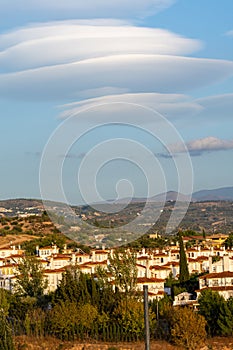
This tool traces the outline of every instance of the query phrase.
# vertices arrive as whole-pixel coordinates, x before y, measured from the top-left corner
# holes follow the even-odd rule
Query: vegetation
[[[180,274],[179,279],[181,283],[186,282],[188,279],[189,281],[189,274],[187,260],[182,237],[181,232],[179,232],[179,240],[180,254],[179,252],[180,259],[179,263],[180,269]]]
[[[185,349],[189,350],[193,350],[200,349],[204,343],[206,338],[206,332],[205,328],[206,322],[203,316],[198,314],[192,310],[186,307],[187,308],[180,308],[174,310],[172,315],[171,338],[176,345],[181,346]]]
[[[18,272],[16,276],[16,280],[15,289],[16,293],[22,296],[27,296],[37,298],[42,296],[47,285],[43,277],[43,268],[40,262],[36,257],[32,256],[24,256],[19,264],[17,268]]]
[[[231,298],[227,301],[223,300],[225,299],[217,293],[209,289],[202,292],[198,300],[199,304],[199,313],[205,317],[207,323],[206,326],[207,332],[209,336],[224,336],[233,335],[233,299]]]
[[[141,298],[135,291],[135,257],[129,255],[118,252],[112,256],[109,271],[116,280],[115,289],[108,281],[109,273],[98,268],[94,276],[81,273],[77,265],[67,269],[56,291],[48,295],[44,295],[45,284],[41,274],[41,267],[34,256],[25,257],[20,264],[20,274],[17,278],[18,292],[12,295],[2,290],[0,296],[1,311],[0,316],[0,332],[1,338],[0,348],[13,350],[12,329],[16,335],[25,335],[40,338],[47,336],[55,337],[63,341],[83,340],[92,339],[96,341],[110,341],[114,342],[143,340],[144,334],[143,306]],[[219,335],[224,336],[232,336],[233,322],[233,298],[226,301],[216,293],[205,289],[199,299],[200,309],[199,313],[195,312],[188,308],[173,308],[171,298],[166,296],[162,299],[151,302],[149,308],[151,335],[152,339],[166,339],[188,350],[200,348],[205,340],[207,334],[211,336]],[[196,276],[191,276],[189,280],[185,282],[186,287],[196,281]],[[171,286],[182,288],[180,284],[175,285],[174,280],[170,277]]]
[[[224,242],[226,248],[228,248],[232,249],[233,247],[233,234],[232,232],[226,240],[225,243]]]

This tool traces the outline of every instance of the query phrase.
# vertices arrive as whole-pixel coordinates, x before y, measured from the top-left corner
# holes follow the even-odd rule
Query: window
[[[218,286],[218,280],[216,279],[217,280],[213,280],[212,285],[214,286]]]

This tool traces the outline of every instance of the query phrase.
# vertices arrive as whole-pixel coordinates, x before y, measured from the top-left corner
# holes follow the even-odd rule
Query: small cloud
[[[204,138],[190,141],[185,144],[175,144],[171,146],[172,152],[177,153],[183,153],[189,151],[190,155],[193,156],[199,156],[203,154],[203,153],[210,152],[218,151],[229,150],[233,149],[233,140],[224,140],[211,136]]]

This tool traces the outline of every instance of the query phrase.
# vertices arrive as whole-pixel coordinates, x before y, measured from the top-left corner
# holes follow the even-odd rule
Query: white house
[[[208,288],[214,291],[216,291],[226,299],[233,297],[233,272],[227,271],[223,271],[225,272],[214,273],[210,273],[206,275],[199,277],[199,290],[195,291],[197,292],[197,296],[198,298],[200,294],[203,290]]]

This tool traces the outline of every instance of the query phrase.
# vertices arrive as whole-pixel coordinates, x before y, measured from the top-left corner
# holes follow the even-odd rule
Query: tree
[[[137,277],[136,256],[128,251],[119,252],[115,251],[113,254],[113,256],[109,255],[109,259],[110,265],[108,265],[108,269],[110,273],[113,277],[115,285],[120,291],[125,293],[126,296],[133,295],[136,289]]]
[[[186,282],[189,278],[189,274],[187,260],[182,237],[181,232],[179,232],[179,238],[180,256],[179,264],[180,268],[180,278],[179,276],[180,283]]]
[[[44,278],[43,273],[43,268],[40,262],[36,257],[32,256],[25,256],[18,265],[17,270],[16,281],[15,288],[17,293],[23,296],[27,296],[37,298],[41,297],[43,295],[48,283]]]
[[[228,302],[224,301],[225,302],[221,303],[219,313],[219,317],[217,321],[220,331],[220,335],[225,336],[232,336],[233,334],[233,313]]]
[[[231,233],[224,243],[224,244],[226,248],[231,248],[229,249],[233,248],[233,233]]]
[[[77,336],[81,336],[88,335],[94,324],[94,323],[98,321],[98,312],[97,308],[92,305],[88,303],[79,306],[76,302],[71,302],[67,300],[57,303],[51,311],[49,317],[49,328],[52,334],[64,340],[73,340]]]
[[[7,319],[8,314],[9,306],[6,296],[6,292],[2,289],[0,289],[0,349],[3,350],[14,350],[15,348],[14,346],[12,334],[12,330],[9,323]]]
[[[176,345],[181,346],[188,350],[193,350],[200,349],[204,342],[206,338],[206,333],[205,328],[206,322],[203,316],[198,314],[191,309],[187,308],[180,308],[178,309],[174,309],[172,317],[172,323],[171,334],[172,340]]]
[[[68,301],[61,301],[54,306],[49,315],[49,328],[52,334],[59,338],[63,340],[72,340],[72,338],[76,331],[77,326],[79,321],[78,316],[79,318],[79,312],[78,308],[77,303]]]
[[[128,337],[135,337],[139,339],[143,338],[144,330],[144,315],[143,306],[142,302],[140,302],[134,299],[130,299],[127,306],[123,300],[118,306],[114,312],[114,323],[115,323],[119,324],[124,334]],[[153,323],[155,318],[155,314],[150,310],[150,323],[152,324]]]
[[[223,311],[223,305],[225,302],[224,297],[220,296],[218,292],[215,292],[210,289],[206,289],[201,292],[201,293],[198,300],[199,304],[199,313],[204,316],[207,322],[207,330],[208,334],[212,336],[221,335],[222,331],[221,332],[221,327],[218,321]]]
[[[81,273],[77,266],[72,266],[63,273],[62,278],[56,291],[55,292],[55,301],[63,301],[78,302],[80,298],[81,291],[79,287],[79,281],[81,274]],[[86,291],[85,287],[82,292],[84,293]]]

